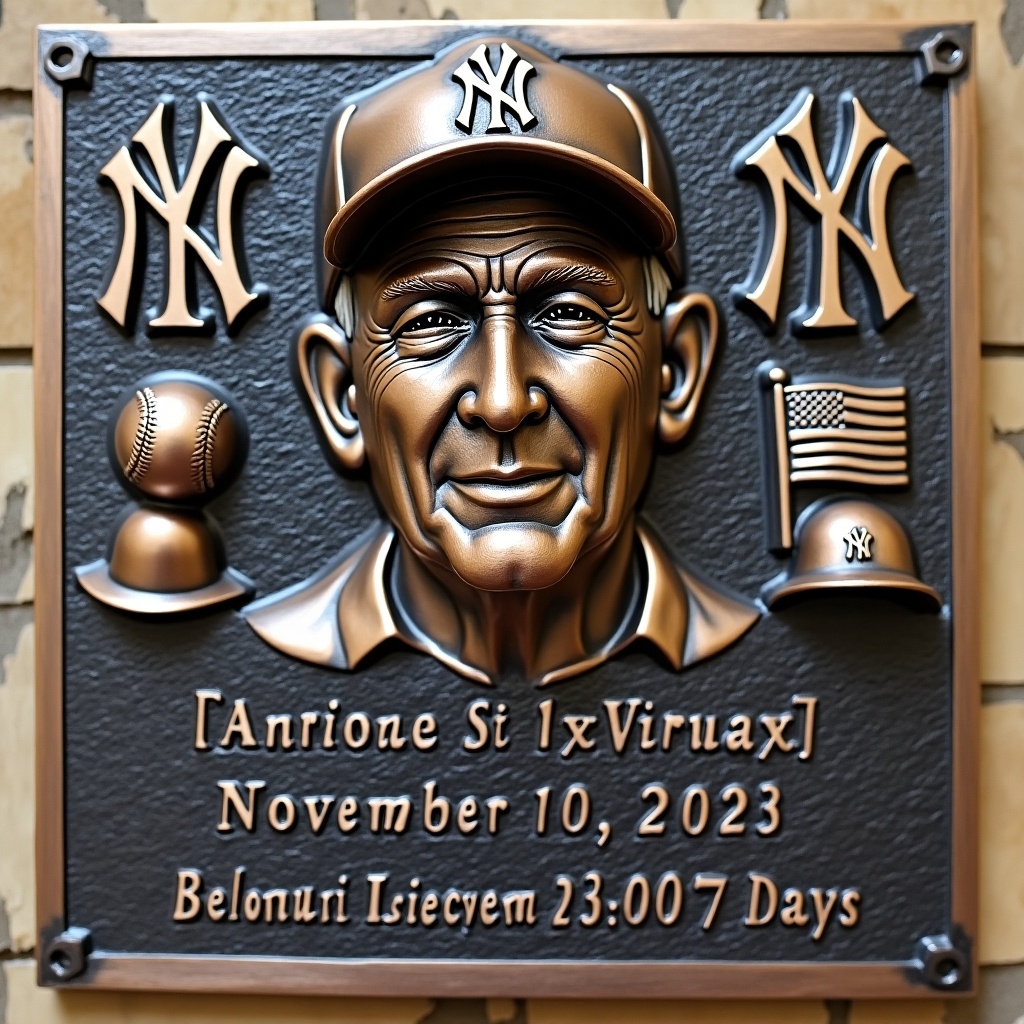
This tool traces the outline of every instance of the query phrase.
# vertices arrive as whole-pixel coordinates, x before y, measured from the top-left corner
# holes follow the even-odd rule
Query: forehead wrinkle
[[[591,219],[585,214],[567,207],[564,203],[546,202],[539,198],[519,196],[507,193],[497,193],[493,195],[450,204],[415,220],[413,230],[422,230],[457,222],[471,223],[492,221],[521,219],[531,223],[555,221],[584,225]]]
[[[443,236],[463,232],[476,234],[480,232],[487,233],[494,231],[504,232],[560,229],[575,233],[590,235],[596,233],[589,225],[571,216],[552,213],[540,213],[533,215],[495,211],[491,213],[462,218],[449,218],[421,225],[409,233],[413,235],[421,234],[426,237]]]
[[[558,242],[551,238],[552,233],[562,234],[561,244],[589,244],[599,251],[607,247],[609,241],[607,237],[569,214],[545,211],[528,215],[520,212],[504,213],[498,211],[463,218],[449,216],[413,228],[398,239],[393,249],[394,253],[408,259],[431,253],[443,255],[457,251],[468,256],[480,256],[479,247],[483,243],[519,238],[519,247],[540,241]]]
[[[471,215],[474,210],[486,210],[496,203],[514,204],[517,210],[529,209],[555,212],[564,210],[566,204],[553,195],[549,189],[490,183],[490,185],[479,186],[468,194],[461,193],[440,202],[433,216],[427,214],[421,219],[426,223],[440,216],[455,215]]]
[[[563,248],[578,247],[585,252],[592,245],[600,245],[600,239],[585,232],[577,232],[578,237],[551,238],[547,230],[534,227],[527,229],[481,232],[476,234],[440,235],[435,239],[423,239],[402,253],[403,258],[409,260],[442,260],[462,266],[469,275],[476,277],[472,264],[499,258],[508,259],[522,253],[524,261],[535,253],[554,247]]]
[[[599,233],[578,225],[559,222],[546,224],[532,221],[528,224],[492,225],[488,228],[475,231],[443,231],[411,241],[407,248],[418,248],[432,245],[453,246],[475,241],[521,238],[520,246],[534,241],[549,240],[555,244],[580,244],[581,239],[601,249],[608,241]],[[550,237],[554,231],[563,234],[561,239]],[[573,236],[572,242],[564,236]]]
[[[499,208],[470,213],[447,213],[432,219],[420,221],[412,231],[428,231],[432,229],[447,230],[454,224],[473,225],[483,223],[520,220],[533,224],[540,222],[547,223],[566,223],[582,226],[582,222],[573,215],[559,211],[545,210],[525,212],[521,210],[504,210]]]

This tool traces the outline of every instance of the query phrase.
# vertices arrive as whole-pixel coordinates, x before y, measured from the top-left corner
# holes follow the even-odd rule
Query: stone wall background
[[[1024,1024],[1024,290],[1016,281],[1024,265],[1024,67],[1024,0],[174,0],[1,0],[0,5],[0,660],[0,1024],[284,1024],[576,1024],[856,1024]],[[979,79],[981,162],[984,473],[982,573],[981,859],[980,994],[975,1000],[914,1002],[587,1002],[471,1000],[251,998],[55,992],[35,987],[33,837],[34,804],[32,379],[33,199],[31,95],[34,27],[42,23],[455,18],[620,17],[744,20],[762,18],[957,20],[977,22],[976,71]]]

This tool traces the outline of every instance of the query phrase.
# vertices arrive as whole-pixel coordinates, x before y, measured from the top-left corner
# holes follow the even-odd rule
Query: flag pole
[[[765,524],[768,549],[775,553],[787,553],[793,546],[790,480],[790,462],[784,388],[791,378],[785,369],[772,361],[767,361],[758,367],[757,376],[762,464],[762,485],[764,494]]]

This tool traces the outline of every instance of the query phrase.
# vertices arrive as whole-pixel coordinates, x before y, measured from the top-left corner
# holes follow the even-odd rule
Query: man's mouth
[[[461,476],[451,475],[448,480],[452,487],[476,505],[492,508],[504,508],[528,506],[542,501],[551,496],[566,479],[565,470],[548,468],[542,469],[518,465],[510,468],[496,467],[485,472]]]

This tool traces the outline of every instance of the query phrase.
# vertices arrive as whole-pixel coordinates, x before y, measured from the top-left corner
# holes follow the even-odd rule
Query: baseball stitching
[[[124,468],[125,475],[130,482],[137,483],[144,477],[151,465],[156,439],[156,397],[151,388],[147,387],[134,393],[139,412],[139,420],[131,452]]]
[[[202,412],[196,434],[196,445],[192,453],[191,466],[191,478],[195,490],[201,493],[212,489],[215,484],[213,469],[213,463],[217,428],[220,420],[230,408],[218,399],[211,399],[206,404]]]

